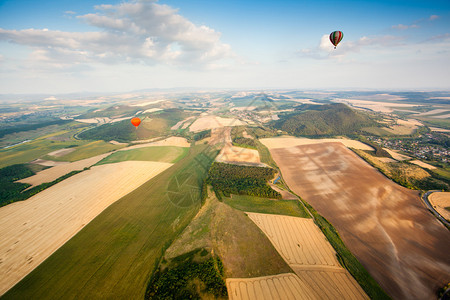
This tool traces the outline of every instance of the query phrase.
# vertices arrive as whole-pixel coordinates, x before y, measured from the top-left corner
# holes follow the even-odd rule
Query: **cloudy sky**
[[[59,93],[88,91],[105,92],[119,92],[137,89],[182,87],[263,89],[286,88],[311,89],[427,89],[450,90],[450,0],[369,1],[365,0],[331,1],[281,0],[277,1],[253,0],[76,0],[0,0],[0,93]],[[344,31],[344,38],[335,51],[327,36],[334,30]]]

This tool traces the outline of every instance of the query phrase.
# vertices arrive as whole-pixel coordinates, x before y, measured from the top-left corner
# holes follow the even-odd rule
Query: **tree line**
[[[223,193],[227,197],[231,194],[243,194],[247,195],[281,199],[281,194],[271,188],[267,183],[267,182],[275,176],[277,170],[265,167],[247,166],[235,165],[231,164],[214,162],[209,171],[207,180],[217,194]]]

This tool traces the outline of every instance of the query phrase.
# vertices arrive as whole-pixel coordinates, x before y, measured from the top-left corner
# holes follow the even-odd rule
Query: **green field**
[[[44,156],[48,153],[56,150],[64,148],[71,147],[75,145],[82,145],[86,142],[80,141],[70,141],[64,142],[56,141],[45,139],[38,139],[26,143],[9,148],[0,150],[0,168],[15,164],[26,163]]]
[[[308,218],[311,216],[304,209],[302,204],[297,200],[278,200],[245,195],[236,195],[232,194],[230,198],[224,197],[223,202],[227,204],[236,209],[247,212],[274,214],[286,215],[300,217],[304,218]]]
[[[243,212],[233,208],[230,206],[218,201],[214,193],[209,189],[208,197],[200,212],[189,225],[186,229],[167,250],[164,257],[169,261],[174,258],[181,256],[197,249],[206,248],[218,255],[224,265],[226,277],[236,278],[247,277],[256,277],[284,273],[293,272],[274,247],[268,238],[250,218]]]
[[[148,147],[129,150],[115,152],[102,160],[96,165],[100,165],[125,161],[157,161],[162,162],[175,163],[187,155],[189,151],[189,148],[170,146],[151,146],[153,147]]]
[[[60,161],[68,161],[72,162],[88,158],[109,152],[125,147],[124,145],[114,145],[110,143],[106,142],[99,140],[101,141],[96,141],[84,144],[75,148],[75,151],[72,152],[60,157],[47,156],[43,157],[46,159]]]
[[[147,284],[165,250],[175,238],[189,223],[200,207],[201,199],[201,186],[209,168],[202,168],[211,164],[215,152],[208,155],[202,152],[206,146],[197,146],[190,149],[189,154],[179,162],[109,207],[37,268],[2,297],[6,299],[112,299],[144,299]]]

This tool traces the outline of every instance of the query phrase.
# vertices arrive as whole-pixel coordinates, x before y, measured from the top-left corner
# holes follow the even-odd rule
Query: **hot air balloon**
[[[140,124],[141,122],[140,118],[136,117],[135,117],[131,119],[131,123],[136,127],[137,130],[137,128]]]
[[[341,31],[335,31],[331,33],[329,38],[330,38],[331,43],[335,46],[334,49],[336,49],[336,47],[343,38],[343,32]]]

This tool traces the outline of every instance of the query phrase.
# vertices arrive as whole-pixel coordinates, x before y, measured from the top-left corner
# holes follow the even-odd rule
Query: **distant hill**
[[[325,105],[300,105],[293,114],[283,116],[277,121],[273,123],[273,126],[286,132],[291,135],[298,136],[319,136],[326,135],[355,134],[355,132],[364,127],[376,126],[377,123],[364,114],[358,112],[350,108],[344,104],[329,104]]]
[[[125,120],[95,127],[77,135],[80,139],[95,140],[103,140],[108,141],[113,140],[121,142],[128,142],[139,139],[147,139],[162,136],[170,132],[170,128],[178,122],[192,115],[192,114],[179,109],[168,109],[150,114],[143,114],[139,115],[142,121],[141,125],[139,126],[137,130],[132,125],[129,120]]]

